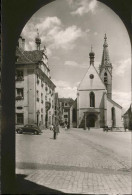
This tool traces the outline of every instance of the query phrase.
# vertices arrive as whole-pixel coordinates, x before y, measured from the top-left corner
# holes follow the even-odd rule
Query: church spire
[[[94,67],[94,58],[95,54],[92,49],[93,49],[91,44],[91,52],[89,54],[90,61],[90,65],[93,65]]]
[[[107,38],[106,33],[104,37],[103,51],[102,59],[100,68],[102,69],[104,67],[112,66],[110,61],[108,47]]]
[[[40,40],[38,29],[37,30],[37,35],[35,39],[35,43],[36,43],[37,50],[40,50],[41,38]]]
[[[105,33],[104,39],[103,50],[101,65],[99,67],[99,72],[100,76],[106,87],[107,91],[107,97],[111,99],[112,97],[112,65],[110,61],[108,49],[107,37]]]

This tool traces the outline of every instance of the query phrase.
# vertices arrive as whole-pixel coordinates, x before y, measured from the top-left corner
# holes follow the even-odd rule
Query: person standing
[[[59,132],[59,124],[57,120],[56,118],[55,123],[53,127],[53,131],[54,135],[53,137],[55,140]]]

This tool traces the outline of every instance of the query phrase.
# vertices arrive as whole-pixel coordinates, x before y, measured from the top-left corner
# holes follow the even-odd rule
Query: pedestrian
[[[67,130],[67,126],[66,122],[64,126],[65,130]]]
[[[90,126],[88,124],[88,130],[90,130]]]
[[[55,120],[55,124],[53,126],[53,131],[54,135],[53,133],[53,138],[56,139],[59,132],[59,124],[56,118]]]

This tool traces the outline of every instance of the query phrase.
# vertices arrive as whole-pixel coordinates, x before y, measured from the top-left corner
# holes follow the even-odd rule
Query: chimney
[[[25,49],[25,40],[24,37],[23,39],[21,35],[18,40],[18,47],[24,51]]]

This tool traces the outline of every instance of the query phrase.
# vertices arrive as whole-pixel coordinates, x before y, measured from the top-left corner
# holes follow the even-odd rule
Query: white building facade
[[[25,51],[24,48],[24,44],[25,40],[21,37],[19,39],[19,44],[17,48],[16,54],[17,58],[16,65],[16,105],[15,103],[16,111],[16,127],[22,126],[26,124],[35,124],[47,127],[52,123],[54,115],[54,102],[55,86],[53,82],[51,81],[49,65],[48,64],[48,60],[45,46],[43,50],[41,50],[40,49],[41,40],[38,35],[35,40],[36,44],[37,50],[29,51]]]

